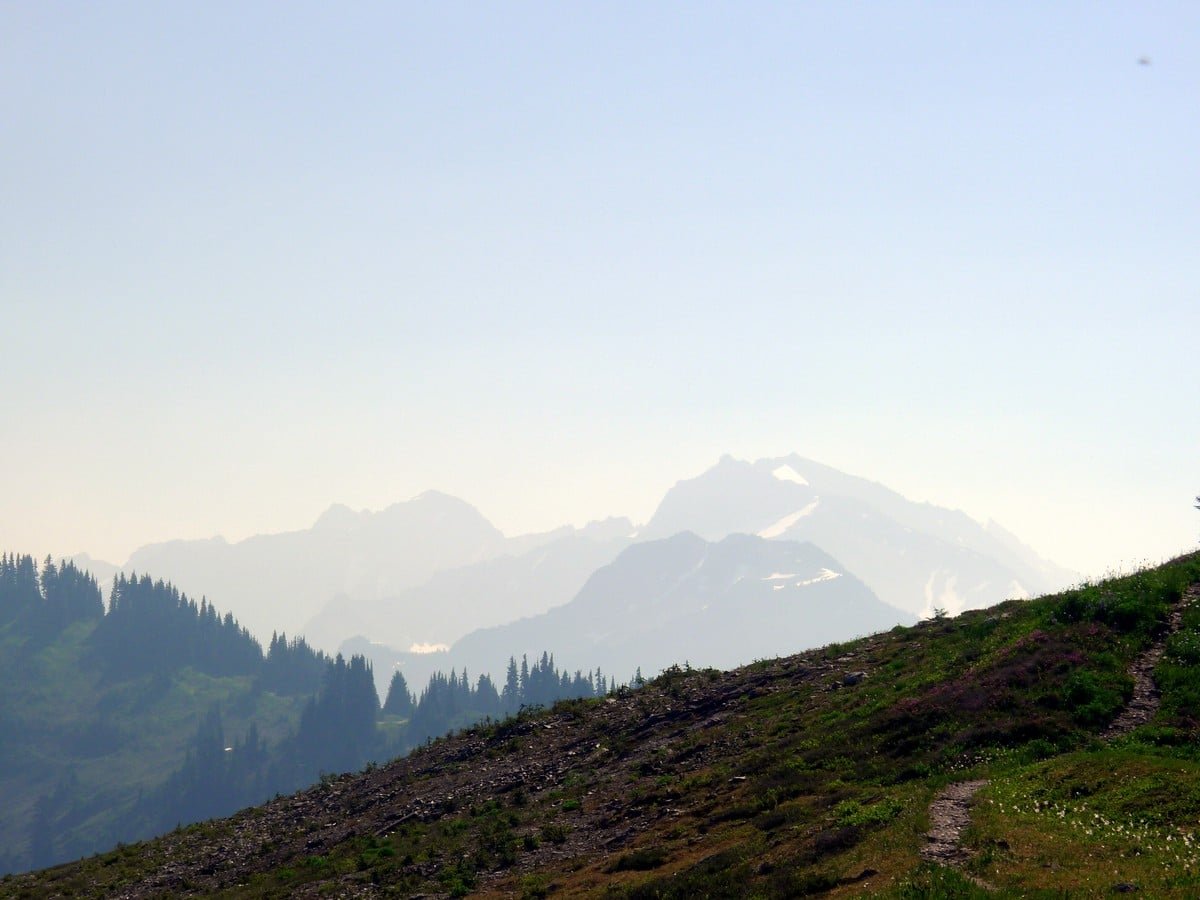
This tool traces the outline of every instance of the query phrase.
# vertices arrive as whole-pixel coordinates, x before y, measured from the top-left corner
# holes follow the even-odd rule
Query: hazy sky
[[[508,534],[618,514],[644,522],[666,489],[731,453],[746,460],[794,452],[1007,527],[1054,561],[1092,574],[1196,546],[1200,524],[1200,208],[1200,3],[1005,3],[66,3],[0,2],[0,497],[0,548],[43,555],[84,552],[119,563],[139,544],[176,537],[228,537],[307,527],[333,501],[375,510],[433,487],[466,499]]]

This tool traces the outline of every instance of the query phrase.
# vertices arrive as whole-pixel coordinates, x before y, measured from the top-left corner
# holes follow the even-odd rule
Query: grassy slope
[[[222,893],[229,896],[446,895],[651,897],[857,895],[907,897],[984,895],[975,878],[1002,896],[1100,895],[1133,883],[1149,896],[1200,896],[1200,724],[1200,608],[1189,609],[1158,671],[1164,702],[1156,721],[1109,745],[1095,737],[1130,695],[1127,667],[1164,629],[1169,608],[1200,575],[1200,555],[1040,601],[1007,604],[725,673],[670,671],[642,690],[470,730],[386,766],[339,778],[289,798],[81,863],[0,882],[0,896]],[[989,777],[964,840],[976,853],[965,874],[920,862],[929,802],[942,785],[968,777]]]
[[[28,842],[28,827],[38,797],[54,793],[64,781],[70,781],[74,812],[71,831],[58,837],[68,855],[90,853],[93,847],[116,842],[111,835],[118,816],[142,791],[155,787],[183,763],[186,748],[200,720],[213,704],[219,704],[228,740],[241,736],[253,719],[264,736],[273,743],[298,721],[300,701],[252,690],[250,678],[213,678],[188,668],[168,678],[143,677],[113,682],[100,678],[88,661],[86,641],[96,624],[80,621],[32,654],[22,652],[18,641],[6,630],[0,628],[0,691],[6,732],[0,770],[0,797],[4,797],[4,814],[0,821],[0,847],[17,854]]]

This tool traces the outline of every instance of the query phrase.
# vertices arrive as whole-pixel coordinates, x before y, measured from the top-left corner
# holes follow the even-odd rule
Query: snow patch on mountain
[[[778,467],[772,471],[772,475],[777,479],[781,481],[787,481],[799,484],[805,486],[809,485],[808,480],[789,465],[785,464]]]
[[[408,652],[415,654],[426,654],[444,652],[450,649],[449,645],[444,643],[418,643],[414,642],[410,647]]]
[[[767,539],[772,539],[781,536],[801,519],[812,514],[819,507],[819,498],[815,498],[810,503],[798,511],[783,517],[764,529],[758,532],[757,536]]]
[[[818,574],[812,578],[798,582],[796,586],[807,586],[821,582],[833,580],[841,577],[842,573],[836,572],[826,568],[822,568]]]
[[[956,615],[964,609],[965,605],[964,599],[958,595],[956,585],[959,576],[948,570],[935,570],[931,574],[924,587],[925,606],[921,614],[922,618],[932,618],[938,609],[951,616]]]
[[[803,587],[814,584],[835,579],[841,577],[842,573],[836,572],[826,567],[822,567],[816,575],[810,578],[797,580],[791,584],[795,587]],[[774,573],[761,579],[767,581],[787,582],[800,577],[795,573]],[[781,590],[789,585],[781,583],[772,586],[775,591]]]

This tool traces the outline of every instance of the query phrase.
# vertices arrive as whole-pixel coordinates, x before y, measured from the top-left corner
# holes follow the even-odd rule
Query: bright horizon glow
[[[510,536],[619,515],[644,524],[668,488],[731,455],[748,461],[796,454],[1006,528],[1047,558],[1093,576],[1196,548],[1200,483],[1200,257],[1200,117],[1200,6],[1184,3],[960,6],[811,4],[378,4],[116,4],[8,4],[0,9],[0,163],[11,176],[0,185],[0,465],[5,473],[0,549],[59,557],[84,552],[120,565],[139,545],[178,538],[244,537],[307,528],[333,503],[375,511],[433,488],[464,499]]]

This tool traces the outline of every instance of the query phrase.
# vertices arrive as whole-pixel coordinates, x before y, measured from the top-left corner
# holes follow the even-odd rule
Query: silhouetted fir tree
[[[85,820],[93,811],[79,803],[79,780],[71,769],[60,777],[52,792],[40,794],[34,806],[33,813],[29,820],[28,858],[22,862],[25,868],[42,868],[62,862],[71,855],[72,847],[63,837],[63,832]]]
[[[509,715],[516,713],[519,709],[521,700],[521,686],[520,675],[514,658],[510,656],[504,688],[501,693],[502,712]]]
[[[5,553],[0,558],[0,623],[12,621],[37,609],[42,599],[38,579],[37,569],[32,556]]]
[[[455,689],[456,703],[460,709],[467,709],[474,705],[474,699],[468,673],[465,665],[464,668],[456,690]]]
[[[410,692],[405,678],[401,672],[398,670],[393,673],[382,711],[387,714],[404,718],[410,718],[416,704]]]
[[[380,708],[379,698],[376,690],[372,664],[363,655],[353,655],[348,665],[345,693],[345,703],[348,710],[347,725],[352,735],[359,736],[363,751],[368,751],[374,745],[376,733],[375,728]]]
[[[481,674],[474,691],[473,705],[485,718],[500,718],[502,714],[501,700],[494,684],[489,675]]]
[[[58,570],[49,554],[44,560],[40,578],[40,589],[41,601],[28,617],[25,631],[39,641],[48,640],[66,625],[67,621],[61,621],[46,601],[47,594],[58,596]]]
[[[266,743],[258,731],[257,723],[252,721],[243,737],[234,742],[228,761],[229,779],[234,789],[236,801],[231,811],[263,801],[274,791],[269,782],[271,756]]]
[[[193,821],[214,817],[225,804],[226,799],[225,768],[225,742],[223,725],[218,706],[212,706],[199,725],[188,755],[185,771],[187,782],[184,786],[185,807],[182,817]]]
[[[244,781],[252,778],[268,760],[268,754],[265,740],[260,736],[256,722],[251,721],[245,736],[235,743],[233,748],[232,771],[236,781],[240,780]]]

